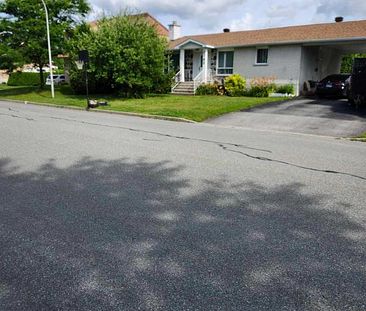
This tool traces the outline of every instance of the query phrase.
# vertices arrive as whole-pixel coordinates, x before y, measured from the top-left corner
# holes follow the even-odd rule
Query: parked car
[[[66,83],[65,75],[53,75],[54,85],[58,85]],[[51,76],[49,75],[46,80],[46,85],[51,85]]]
[[[349,102],[357,107],[361,105],[366,104],[366,86],[365,88],[366,82],[366,58],[356,58],[354,61],[352,75],[349,84],[348,98]]]
[[[346,97],[346,80],[351,76],[348,74],[334,74],[328,76],[319,82],[318,83],[316,88],[316,92],[315,92],[318,97],[333,97],[342,98]]]

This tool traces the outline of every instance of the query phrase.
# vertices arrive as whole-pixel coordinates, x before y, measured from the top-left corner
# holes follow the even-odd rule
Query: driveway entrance
[[[356,110],[356,109],[350,106],[346,100],[329,100],[307,99],[299,99],[286,102],[270,104],[244,111],[232,113],[215,119],[209,120],[208,123],[228,126],[250,128],[262,130],[282,131],[286,132],[301,133],[317,135],[340,137],[348,137],[355,136],[366,131],[366,108]]]

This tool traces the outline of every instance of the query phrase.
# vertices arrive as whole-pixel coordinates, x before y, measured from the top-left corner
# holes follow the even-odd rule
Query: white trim
[[[183,49],[181,50],[180,51],[180,80],[181,82],[185,82],[185,50]]]
[[[202,55],[202,59],[203,65],[202,63],[203,71],[203,79],[204,83],[207,83],[208,79],[208,73],[209,55],[208,50],[206,47],[203,51]]]
[[[214,49],[214,47],[192,39],[189,39],[185,41],[175,47],[174,49],[177,50],[181,49],[181,47],[190,43],[192,43],[202,47],[203,48],[207,48]]]
[[[234,49],[228,50],[224,50],[220,49],[220,51],[218,48],[216,58],[216,76],[222,76],[224,77],[232,75],[234,72],[234,62],[235,53]],[[219,53],[221,52],[225,53],[226,52],[233,52],[233,67],[225,67],[219,68]],[[225,74],[219,73],[219,69],[232,69],[233,71],[231,74]],[[226,61],[226,56],[225,59]]]
[[[347,43],[351,44],[364,43],[366,42],[366,37],[354,37],[356,38],[352,38],[330,39],[326,40],[322,39],[318,39],[305,41],[291,41],[271,42],[267,42],[252,44],[231,45],[223,46],[216,47],[216,49],[240,48],[247,47],[256,47],[260,45],[276,46],[287,45],[298,45],[311,46],[315,44],[318,45],[327,45],[337,43]]]

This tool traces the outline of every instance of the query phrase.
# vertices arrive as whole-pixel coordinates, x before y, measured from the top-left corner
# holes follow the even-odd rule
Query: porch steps
[[[186,82],[179,82],[179,83],[176,87],[172,92],[172,94],[181,95],[194,95],[194,83],[193,81],[190,81]]]

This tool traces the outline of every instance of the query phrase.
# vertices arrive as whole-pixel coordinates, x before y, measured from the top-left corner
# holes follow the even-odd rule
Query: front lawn
[[[178,95],[151,95],[144,99],[125,99],[103,95],[101,96],[92,96],[92,98],[108,101],[108,107],[100,107],[97,109],[148,114],[183,118],[199,122],[204,120],[231,112],[237,111],[272,102],[278,101],[284,99],[272,98],[235,97],[219,96],[179,96]],[[85,96],[73,95],[68,87],[57,88],[55,94],[55,99],[51,98],[50,90],[45,90],[41,91],[34,87],[9,87],[1,84],[0,89],[0,99],[10,99],[41,103],[48,103],[58,105],[80,107],[85,107],[86,103]]]
[[[362,134],[358,136],[353,138],[352,140],[363,141],[361,142],[366,142],[366,132],[362,133]]]

